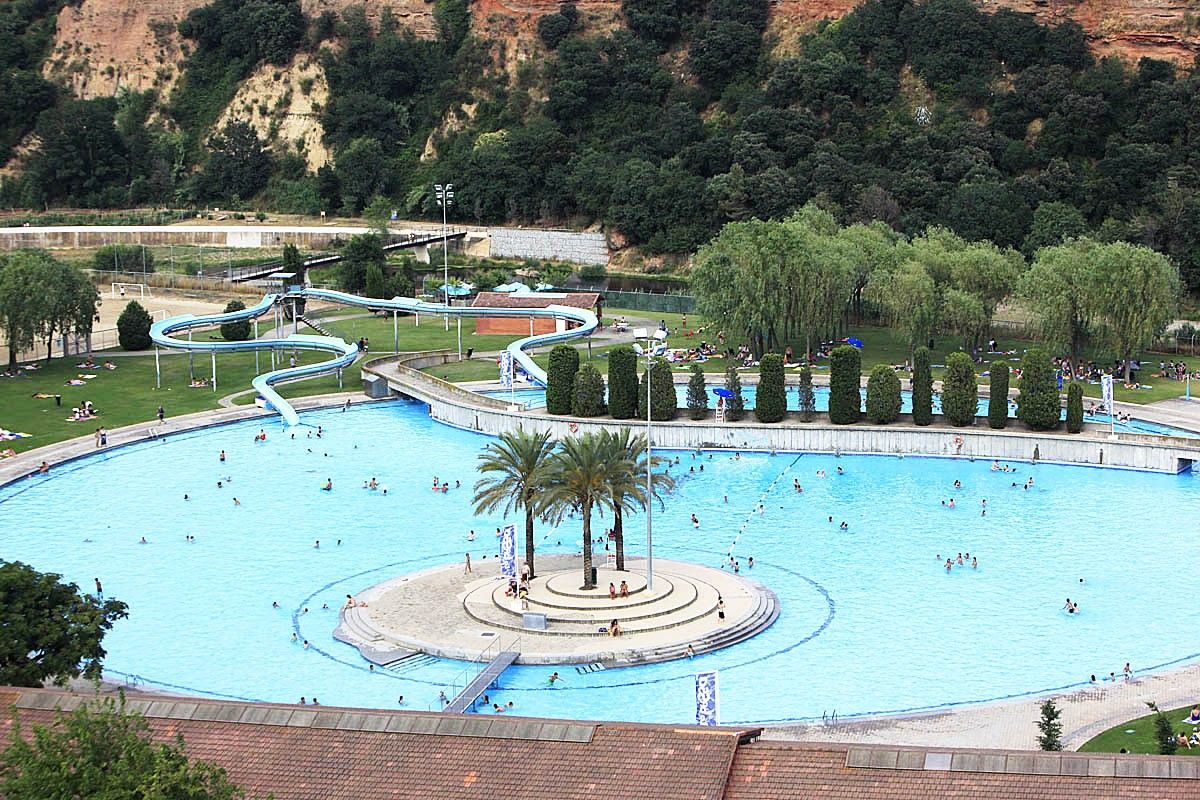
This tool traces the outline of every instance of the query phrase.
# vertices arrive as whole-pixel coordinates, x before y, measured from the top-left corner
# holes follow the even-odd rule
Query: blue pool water
[[[1135,418],[1125,422],[1116,422],[1114,426],[1117,431],[1135,433],[1178,436],[1188,438],[1200,438],[1200,433]],[[507,391],[486,391],[482,394],[507,399],[511,397],[526,408],[537,408],[545,405],[545,389],[526,388],[516,390],[511,393]],[[828,387],[814,387],[816,411],[823,412],[828,410],[829,391]],[[742,389],[745,407],[753,410],[756,402],[756,386],[747,386]],[[681,409],[687,406],[687,388],[685,384],[675,384],[677,403]],[[789,410],[799,411],[798,391],[789,386],[786,396]],[[903,391],[901,397],[901,413],[911,413],[911,392]],[[988,414],[988,398],[979,398],[977,416],[985,418]],[[1084,421],[1108,424],[1109,420],[1106,414],[1088,418]],[[941,397],[935,394],[932,403],[934,413],[941,414]],[[715,410],[717,398],[709,388],[708,407]],[[1009,417],[1016,418],[1016,402],[1009,400]],[[861,394],[865,408],[866,390],[862,389]],[[1062,419],[1066,418],[1065,408],[1062,413]]]
[[[533,716],[690,721],[694,671],[720,669],[723,721],[761,722],[935,707],[1067,687],[1131,664],[1140,671],[1200,656],[1190,633],[1200,624],[1200,605],[1176,602],[1177,590],[1200,555],[1200,537],[1179,521],[1200,517],[1200,481],[1195,477],[1022,463],[1015,475],[989,471],[989,462],[918,458],[744,454],[679,454],[679,488],[655,517],[655,553],[719,566],[738,534],[737,558],[755,557],[752,575],[779,593],[783,613],[771,629],[738,646],[689,661],[579,674],[567,666],[563,685],[546,689],[547,667],[519,667],[506,673],[493,697]],[[147,685],[210,695],[288,702],[316,695],[322,703],[394,708],[401,693],[410,708],[432,708],[465,665],[445,660],[400,673],[370,672],[355,650],[331,639],[343,597],[398,574],[461,560],[468,528],[490,532],[502,519],[472,516],[469,491],[476,455],[489,439],[432,422],[423,404],[395,403],[304,414],[304,422],[326,427],[323,439],[291,438],[271,425],[267,444],[253,443],[260,421],[207,429],[97,455],[0,489],[0,553],[64,575],[90,590],[94,576],[131,608],[106,639],[109,675],[139,675]],[[538,533],[542,552],[575,552],[579,522]],[[957,568],[948,575],[937,558],[962,551],[979,557],[979,569]],[[465,488],[437,496],[426,489],[434,473]],[[1150,505],[1170,512],[1139,515],[1136,527],[1126,523],[1128,509]],[[373,475],[390,488],[388,496],[359,488]],[[491,554],[492,541],[470,545],[475,560]],[[1061,611],[1066,596],[1081,604],[1078,617]],[[308,651],[290,641],[292,631],[313,644]],[[1009,485],[1035,476],[1031,491]],[[954,496],[958,507],[947,511],[939,501]],[[334,492],[318,490],[329,476]]]

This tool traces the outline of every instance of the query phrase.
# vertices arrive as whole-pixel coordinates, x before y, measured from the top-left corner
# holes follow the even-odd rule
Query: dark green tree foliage
[[[1083,387],[1079,381],[1071,381],[1068,386],[1067,399],[1066,427],[1068,433],[1078,433],[1082,431],[1084,419],[1083,398]]]
[[[831,423],[840,425],[856,423],[860,418],[862,401],[860,390],[861,364],[861,355],[858,349],[847,344],[833,350],[830,361],[830,383],[829,414]]]
[[[991,429],[1002,429],[1006,427],[1009,416],[1008,397],[1010,370],[1008,363],[1002,360],[991,362],[989,369],[989,390],[988,423]]]
[[[678,409],[672,374],[669,363],[660,359],[654,359],[653,366],[650,370],[650,386],[651,418],[656,421],[667,421],[676,418]],[[645,419],[647,412],[646,404],[647,398],[646,372],[644,370],[639,387],[639,417]]]
[[[816,408],[815,395],[813,389],[812,370],[806,365],[799,371],[798,396],[798,408],[801,422],[810,422],[815,418]]]
[[[760,362],[760,376],[756,394],[755,417],[759,422],[770,423],[780,422],[786,417],[787,405],[783,355],[770,353],[763,356]]]
[[[699,364],[693,363],[687,389],[687,403],[689,418],[693,420],[702,420],[707,416],[708,408],[707,392],[704,373]]]
[[[181,738],[167,743],[157,742],[145,718],[126,709],[123,691],[118,699],[96,697],[69,713],[56,712],[53,725],[13,726],[11,743],[0,755],[0,795],[9,800],[41,800],[48,798],[189,798],[193,800],[238,800],[248,796],[241,788],[230,782],[223,768],[201,761],[189,761]]]
[[[562,415],[571,414],[576,374],[579,370],[580,360],[578,351],[567,345],[557,345],[551,350],[547,372],[546,404],[549,414]]]
[[[725,371],[724,388],[730,392],[732,396],[724,400],[725,419],[732,422],[741,421],[745,416],[745,406],[740,377],[735,363],[730,363]]]
[[[873,368],[868,378],[866,405],[866,418],[874,424],[887,424],[899,418],[901,403],[901,384],[894,368],[884,363]]]
[[[57,15],[63,3],[57,0],[24,0],[0,4],[0,95],[5,101],[0,107],[0,164],[7,163],[12,154],[12,149],[30,131],[40,112],[53,106],[57,98],[56,87],[40,75],[39,67],[54,38]]]
[[[1034,347],[1027,350],[1022,360],[1021,369],[1020,389],[1017,401],[1017,418],[1034,430],[1051,430],[1057,428],[1061,420],[1061,403],[1055,375],[1048,354],[1043,349]]]
[[[1062,725],[1060,721],[1061,713],[1057,708],[1053,699],[1046,699],[1041,706],[1041,716],[1038,725],[1039,733],[1038,740],[1039,748],[1044,751],[1061,751],[1063,747],[1061,739]]]
[[[576,6],[572,3],[563,3],[558,12],[544,15],[538,19],[537,29],[539,37],[547,47],[553,50],[574,30],[578,21],[578,12]]]
[[[576,416],[585,417],[596,417],[602,415],[605,410],[604,400],[605,396],[605,389],[604,380],[597,369],[590,364],[584,364],[575,375],[571,414]]]
[[[469,32],[470,22],[470,12],[468,0],[435,0],[434,7],[434,16],[440,39],[447,54],[452,55],[458,51]]]
[[[369,233],[353,236],[343,249],[343,258],[339,267],[341,287],[344,291],[355,294],[363,292],[366,287],[368,270],[372,264],[382,269],[386,262],[386,255],[383,250],[383,241],[377,234]]]
[[[113,124],[118,105],[112,98],[93,100],[70,100],[45,111],[39,116],[35,130],[39,144],[31,154],[25,170],[25,181],[31,196],[38,204],[51,203],[89,207],[124,205],[128,178],[127,148]]]
[[[947,357],[947,367],[942,386],[942,409],[945,420],[955,426],[973,425],[978,408],[978,389],[974,365],[969,355],[961,352],[954,352]]]
[[[365,275],[365,281],[364,296],[374,298],[390,298],[388,281],[382,265],[378,263],[373,262],[368,264]]]
[[[665,46],[678,38],[682,31],[695,20],[704,7],[703,0],[622,0],[621,6],[628,27],[639,36]]]
[[[208,145],[211,154],[200,179],[200,193],[204,198],[229,201],[235,198],[247,200],[255,196],[266,184],[272,170],[272,160],[253,128],[245,122],[232,121],[227,123],[221,133],[210,138]]]
[[[151,273],[155,271],[154,253],[144,246],[112,244],[99,247],[93,257],[93,268],[99,271],[140,272]]]
[[[931,424],[933,420],[932,401],[932,378],[930,352],[926,347],[919,347],[914,351],[912,385],[912,413],[914,423],[919,426],[925,426]]]
[[[1178,740],[1171,722],[1165,713],[1160,710],[1154,702],[1147,702],[1147,705],[1155,715],[1155,737],[1158,743],[1160,755],[1174,755],[1178,749]]]
[[[79,676],[99,679],[105,654],[102,639],[114,622],[127,616],[127,604],[114,599],[106,600],[79,592],[77,584],[61,582],[61,575],[39,572],[21,562],[0,561],[0,680],[4,685],[38,687],[48,680],[62,686],[68,680]]]
[[[614,419],[628,419],[636,416],[639,403],[638,398],[637,357],[630,347],[619,347],[609,351],[609,412]]]
[[[238,321],[223,323],[220,327],[221,336],[227,341],[244,341],[251,338],[251,323],[249,319],[243,319]],[[244,310],[246,306],[242,301],[234,299],[228,302],[223,312],[227,313]]]
[[[137,351],[149,349],[152,343],[149,333],[152,323],[151,317],[144,307],[136,301],[130,301],[117,319],[118,339],[120,346],[127,351]]]

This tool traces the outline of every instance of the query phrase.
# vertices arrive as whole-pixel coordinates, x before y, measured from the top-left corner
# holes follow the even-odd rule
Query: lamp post
[[[652,406],[651,371],[654,364],[653,351],[654,344],[666,338],[666,332],[662,330],[655,331],[652,336],[644,329],[635,329],[634,334],[635,338],[645,339],[647,344],[646,349],[635,343],[634,348],[637,354],[646,356],[647,411],[646,424],[646,592],[653,594],[652,507],[653,493],[652,480]]]
[[[443,241],[444,263],[444,297],[447,308],[449,308],[450,302],[448,272],[448,247],[447,224],[447,210],[453,201],[453,185],[448,183],[444,185],[435,184],[435,192],[437,201],[443,212]],[[445,317],[445,330],[449,331],[449,317],[448,312]]]

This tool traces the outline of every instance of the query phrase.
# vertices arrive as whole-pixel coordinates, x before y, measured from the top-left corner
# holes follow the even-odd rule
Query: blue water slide
[[[152,341],[159,347],[196,352],[242,352],[260,349],[300,349],[333,353],[333,358],[313,364],[284,367],[258,376],[252,382],[253,387],[278,411],[290,427],[299,423],[298,413],[272,388],[276,383],[316,376],[344,368],[353,363],[359,353],[356,345],[332,336],[293,335],[289,337],[240,341],[193,341],[175,338],[174,334],[197,328],[209,328],[226,323],[257,318],[271,311],[274,306],[289,299],[316,299],[375,310],[446,315],[458,317],[527,317],[560,319],[576,323],[576,327],[523,338],[512,343],[507,348],[532,380],[545,384],[547,375],[525,350],[538,346],[562,342],[588,335],[598,327],[597,317],[589,310],[566,306],[551,306],[543,308],[450,307],[413,298],[374,299],[336,291],[304,288],[293,290],[284,295],[268,294],[259,303],[243,310],[217,314],[176,316],[153,324],[150,333]]]

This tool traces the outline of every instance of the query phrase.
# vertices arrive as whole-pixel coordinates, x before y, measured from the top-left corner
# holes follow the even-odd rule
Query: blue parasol
[[[721,387],[716,388],[712,388],[712,392],[719,397],[730,399],[734,397],[734,393],[728,389]]]
[[[845,341],[849,344],[856,348],[861,349],[864,347],[862,340],[855,337],[848,337]]]

